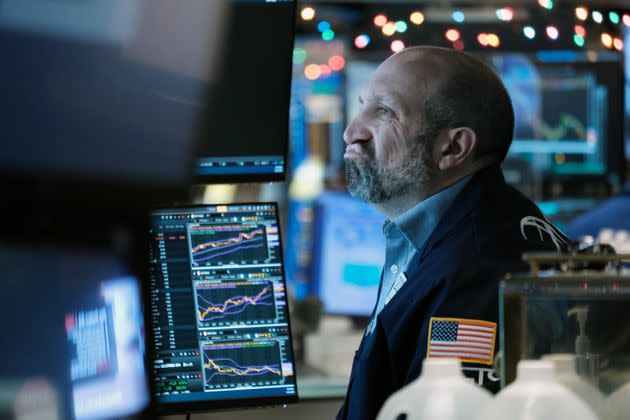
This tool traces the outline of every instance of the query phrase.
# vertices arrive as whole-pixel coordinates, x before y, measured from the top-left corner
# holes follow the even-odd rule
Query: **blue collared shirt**
[[[419,252],[459,193],[472,176],[468,176],[436,194],[426,199],[410,209],[391,220],[386,220],[383,226],[383,232],[386,242],[386,255],[381,277],[381,284],[375,312],[367,329],[367,334],[371,333],[375,325],[376,316],[381,312],[387,301],[396,290],[392,291],[401,274],[406,272],[411,262],[418,257]]]

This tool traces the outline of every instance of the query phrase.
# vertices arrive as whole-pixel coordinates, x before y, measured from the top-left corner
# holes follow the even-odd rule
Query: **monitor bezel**
[[[289,294],[287,293],[287,308],[286,312],[288,333],[288,341],[290,345],[290,353],[293,370],[295,391],[294,395],[279,396],[220,399],[209,399],[198,401],[175,402],[163,403],[156,394],[155,379],[155,373],[152,368],[155,357],[155,349],[152,344],[148,350],[150,357],[150,377],[152,397],[156,410],[160,415],[181,414],[216,411],[243,408],[266,407],[295,403],[299,402],[299,393],[297,377],[297,370],[291,325],[289,305]],[[280,221],[279,206],[277,202],[251,202],[246,202],[187,204],[181,204],[151,209],[147,217],[147,243],[150,244],[151,236],[148,232],[153,226],[152,222],[155,212],[175,210],[189,210],[193,212],[206,211],[209,207],[228,206],[269,205],[274,207],[280,241],[279,252],[279,257],[282,262],[281,269],[282,281],[287,292],[287,285],[282,229]],[[144,308],[150,323],[145,325],[152,325],[153,320],[151,316],[152,303],[148,303]],[[152,289],[147,281],[147,296],[151,297]],[[149,328],[150,343],[153,343],[153,328]]]
[[[286,180],[288,169],[288,160],[290,137],[290,113],[291,96],[293,80],[293,71],[292,52],[295,46],[296,25],[297,11],[297,0],[290,1],[292,19],[289,28],[291,32],[289,47],[291,52],[286,62],[288,69],[287,79],[285,87],[285,92],[286,126],[282,133],[285,135],[285,144],[283,156],[283,171],[279,173],[245,174],[246,173],[228,174],[200,174],[197,172],[199,168],[198,159],[209,158],[215,158],[212,156],[197,156],[196,154],[192,167],[192,183],[197,184],[244,183],[277,182]],[[199,139],[196,144],[198,145],[205,140]],[[233,157],[229,156],[223,156],[227,159]]]

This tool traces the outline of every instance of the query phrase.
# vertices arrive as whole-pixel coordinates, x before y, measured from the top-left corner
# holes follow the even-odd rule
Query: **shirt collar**
[[[391,222],[386,221],[384,228],[385,230],[390,223],[395,223],[406,238],[418,252],[437,226],[439,222],[453,202],[458,194],[472,177],[472,174],[458,181],[454,184],[426,199],[410,209],[394,218]]]

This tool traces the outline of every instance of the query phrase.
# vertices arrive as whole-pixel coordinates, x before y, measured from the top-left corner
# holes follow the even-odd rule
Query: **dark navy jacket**
[[[457,318],[498,322],[498,283],[507,272],[523,272],[528,270],[521,257],[523,252],[534,250],[557,250],[556,244],[566,241],[563,235],[547,222],[538,207],[505,182],[499,165],[483,169],[474,175],[457,197],[421,250],[419,258],[412,263],[406,275],[407,281],[377,316],[373,334],[365,335],[356,354],[345,402],[338,414],[337,419],[374,419],[388,396],[417,378],[421,372],[421,363],[426,356],[429,325],[432,317]],[[464,367],[488,368],[491,366],[464,363]],[[498,383],[488,381],[488,387],[498,390]]]

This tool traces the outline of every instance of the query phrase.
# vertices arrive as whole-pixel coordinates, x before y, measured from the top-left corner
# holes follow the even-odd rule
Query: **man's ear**
[[[456,127],[448,130],[442,140],[438,144],[439,149],[438,168],[441,170],[447,170],[458,166],[463,163],[466,159],[472,156],[477,146],[478,140],[476,133],[470,127]]]

